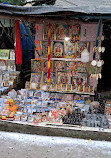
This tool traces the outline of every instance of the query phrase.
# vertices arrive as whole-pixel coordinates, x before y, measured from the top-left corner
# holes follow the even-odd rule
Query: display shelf
[[[50,58],[50,60],[57,60],[60,61],[58,60],[67,61],[81,61],[81,58]],[[41,60],[48,60],[48,58],[38,58]]]
[[[61,93],[65,94],[63,93],[70,94],[76,94],[89,95],[93,95],[94,97],[95,93],[83,92],[76,92],[64,91],[65,92],[61,91],[46,91],[45,89],[45,92],[50,92],[55,93],[58,92],[56,93]]]

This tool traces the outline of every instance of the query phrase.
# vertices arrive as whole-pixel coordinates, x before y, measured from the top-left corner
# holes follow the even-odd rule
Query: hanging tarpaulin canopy
[[[22,54],[21,41],[20,29],[20,25],[19,20],[16,20],[16,29],[15,27],[16,31],[16,46],[15,50],[16,56],[16,64],[19,65],[20,64],[21,66],[22,62]]]

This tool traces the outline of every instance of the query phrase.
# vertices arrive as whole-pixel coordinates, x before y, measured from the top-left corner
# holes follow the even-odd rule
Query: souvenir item
[[[41,83],[42,75],[41,73],[31,73],[31,82],[36,83]]]
[[[47,84],[47,88],[46,86],[47,91],[51,91],[51,85],[49,84]]]
[[[26,81],[25,85],[25,89],[30,89],[30,82],[28,81]]]
[[[80,39],[80,24],[71,24],[73,25],[69,25],[69,36],[72,42],[73,41],[79,41]]]
[[[0,52],[0,59],[4,59],[5,60],[9,59],[9,50],[1,49]]]
[[[54,61],[54,71],[64,71],[65,67],[65,61]]]
[[[5,60],[0,60],[0,70],[6,70],[7,68],[7,61]]]
[[[42,61],[33,59],[31,61],[31,65],[32,73],[41,72],[42,72]]]
[[[43,71],[46,72],[48,71],[48,60],[43,60]],[[51,63],[50,68],[51,68],[50,71],[53,71],[53,61],[50,61],[50,65]]]
[[[7,73],[3,74],[3,79],[4,81],[8,81],[10,77],[10,76],[9,72],[5,72]]]
[[[83,92],[83,86],[79,86],[78,89],[79,92]]]
[[[4,86],[7,87],[11,86],[10,85],[10,83],[8,82],[4,82]]]
[[[40,98],[41,96],[41,92],[34,92],[34,97]]]
[[[8,68],[7,67],[8,71],[16,71],[15,60],[7,60],[7,64]]]
[[[79,73],[77,77],[73,76],[72,77],[72,85],[75,86],[81,86],[79,85],[83,86],[87,84],[87,74]]]
[[[48,24],[44,24],[43,33],[43,40],[48,40],[48,31],[49,27]],[[50,40],[51,39],[52,40],[54,40],[54,39],[55,25],[54,24],[50,24],[51,32]]]
[[[57,84],[57,91],[61,91],[62,87],[62,85],[61,84]]]
[[[73,95],[71,94],[65,94],[65,101],[72,101],[73,99]]]
[[[0,81],[0,88],[4,86],[4,82],[2,81]]]
[[[61,109],[66,108],[65,103],[61,102],[59,104],[59,108]]]
[[[47,106],[47,101],[42,101],[42,107],[46,108]]]
[[[78,86],[72,86],[72,90],[73,92],[77,92],[78,90]]]
[[[36,89],[36,83],[30,83],[30,89]]]
[[[52,42],[52,47],[53,57],[58,57],[59,58],[63,57],[64,53],[64,42]]]
[[[42,122],[46,122],[47,120],[47,115],[45,114],[43,115],[42,116],[42,120],[41,118]]]
[[[56,93],[51,93],[50,96],[50,100],[56,99]]]
[[[94,93],[94,86],[89,86],[89,91],[90,93]]]
[[[76,54],[77,56],[75,57],[80,58],[81,58],[81,53],[86,47],[87,49],[87,43],[83,42],[77,42],[77,50]]]
[[[66,106],[66,113],[70,111],[70,114],[72,112],[72,108],[73,108],[72,104],[66,104],[65,108]]]
[[[74,100],[81,100],[81,99],[80,95],[75,95],[74,98]]]
[[[87,72],[87,64],[82,62],[78,62],[77,65],[77,71],[80,72]]]
[[[58,93],[57,96],[58,101],[65,101],[65,94]]]
[[[56,84],[56,73],[55,72],[51,72],[50,75],[50,83],[52,84]],[[47,83],[47,72],[43,72],[43,83]]]
[[[71,73],[58,72],[57,81],[58,84],[71,84]]]
[[[0,81],[2,81],[2,74],[0,74]]]
[[[89,86],[84,86],[84,92],[89,92]]]
[[[72,85],[71,84],[67,84],[66,87],[67,92],[68,91],[72,91]]]
[[[41,57],[47,58],[48,56],[48,41],[42,41],[42,52]],[[47,38],[47,40],[48,40],[48,39]]]
[[[66,91],[66,84],[62,84],[62,91]]]
[[[66,65],[65,70],[68,72],[75,71],[77,67],[76,62],[70,61],[66,61]]]
[[[46,90],[46,84],[42,84],[42,86],[41,90]]]
[[[15,60],[15,50],[10,50],[10,58],[11,60]]]
[[[34,119],[34,123],[40,123],[41,121],[41,117],[42,117],[41,113],[36,113],[36,115]]]
[[[13,86],[13,81],[9,81],[9,85],[12,86]],[[30,88],[30,83],[29,86]]]
[[[66,36],[67,32],[67,30],[68,26],[64,24],[65,25],[60,24],[56,24],[56,40],[64,40]]]
[[[51,87],[51,91],[56,91],[56,84],[52,84]]]
[[[69,42],[65,42],[65,46],[64,57],[67,58],[75,58],[76,57],[76,53],[74,43]]]
[[[36,84],[36,89],[39,90],[41,89],[41,84],[39,83]]]

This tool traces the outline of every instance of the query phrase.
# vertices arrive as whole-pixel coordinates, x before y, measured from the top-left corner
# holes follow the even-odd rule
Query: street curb
[[[55,126],[36,126],[24,124],[12,123],[10,122],[0,121],[0,131],[14,132],[28,134],[33,134],[49,136],[57,136],[68,137],[84,139],[99,140],[111,141],[111,132],[105,132],[103,131],[104,132],[98,131],[89,131],[73,129],[63,128],[64,127],[60,128],[59,126],[59,128]]]

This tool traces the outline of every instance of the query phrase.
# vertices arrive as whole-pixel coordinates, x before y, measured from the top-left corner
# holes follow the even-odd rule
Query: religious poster
[[[52,42],[52,50],[53,54],[52,57],[56,57],[55,58],[57,57],[59,58],[63,57],[64,53],[64,42]]]
[[[31,65],[32,73],[41,72],[42,72],[42,61],[33,59],[31,61]]]

